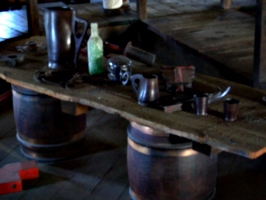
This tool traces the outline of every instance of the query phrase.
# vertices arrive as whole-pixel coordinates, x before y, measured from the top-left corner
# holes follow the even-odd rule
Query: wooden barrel
[[[21,145],[21,150],[24,155],[29,158],[41,161],[52,161],[66,158],[73,155],[81,150],[84,140],[84,136],[86,125],[86,115],[84,114],[78,116],[74,116],[61,112],[61,104],[60,100],[20,87],[12,85],[13,102],[14,114],[17,132],[17,138]]]
[[[217,172],[217,156],[209,157],[193,150],[191,141],[177,136],[169,137],[170,135],[136,123],[135,122],[131,122],[128,128],[128,139],[127,158],[128,172],[130,187],[130,194],[132,199],[143,200],[152,200],[156,199],[165,200],[177,199],[186,200],[212,199],[215,193],[215,189]]]

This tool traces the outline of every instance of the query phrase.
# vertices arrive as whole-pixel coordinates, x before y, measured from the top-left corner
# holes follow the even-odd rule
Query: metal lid
[[[129,58],[126,57],[121,55],[122,56],[115,56],[108,59],[108,64],[111,69],[116,69],[114,68],[125,66],[125,65],[127,66],[131,66],[132,62]]]

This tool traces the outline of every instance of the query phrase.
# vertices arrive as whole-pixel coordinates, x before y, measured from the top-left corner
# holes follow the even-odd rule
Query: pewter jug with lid
[[[87,21],[76,17],[76,13],[74,9],[66,6],[61,7],[49,7],[43,9],[43,13],[45,32],[47,45],[48,55],[48,67],[52,69],[56,69],[69,68],[76,67],[76,65],[78,54],[82,41],[87,30],[88,25]],[[83,30],[78,38],[75,27],[77,22],[83,24]]]

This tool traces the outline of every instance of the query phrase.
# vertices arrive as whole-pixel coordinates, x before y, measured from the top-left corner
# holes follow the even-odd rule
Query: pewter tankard
[[[43,11],[44,24],[46,37],[48,56],[48,67],[54,69],[59,69],[76,67],[77,57],[78,59],[78,54],[82,41],[87,30],[88,25],[87,21],[76,17],[76,12],[71,8],[65,6],[63,7],[52,7],[44,8]],[[75,29],[76,23],[83,23],[83,29],[80,36],[78,37]]]
[[[159,88],[158,79],[157,75],[149,75],[135,74],[131,76],[131,80],[132,86],[134,90],[138,97],[138,103],[139,105],[146,106],[156,101],[159,97]],[[137,83],[138,81],[138,85]]]

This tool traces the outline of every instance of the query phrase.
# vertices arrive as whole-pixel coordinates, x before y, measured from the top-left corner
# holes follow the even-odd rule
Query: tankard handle
[[[131,76],[131,82],[133,89],[136,94],[138,94],[139,90],[139,85],[142,83],[140,83],[143,78],[143,75],[141,74],[135,74]],[[137,80],[139,80],[139,83],[136,83]]]
[[[88,27],[88,22],[86,20],[79,18],[75,17],[75,24],[74,22],[72,29],[73,27],[73,33],[76,33],[74,34],[75,44],[75,48],[74,63],[76,67],[77,67],[76,63],[77,65],[78,54],[81,47],[82,42],[87,31]],[[77,36],[75,29],[75,27],[76,23],[80,23],[84,24],[84,27],[80,36]]]
[[[120,77],[121,77],[122,86],[123,85],[127,85],[130,79],[130,74],[132,74],[128,71],[121,73]]]

